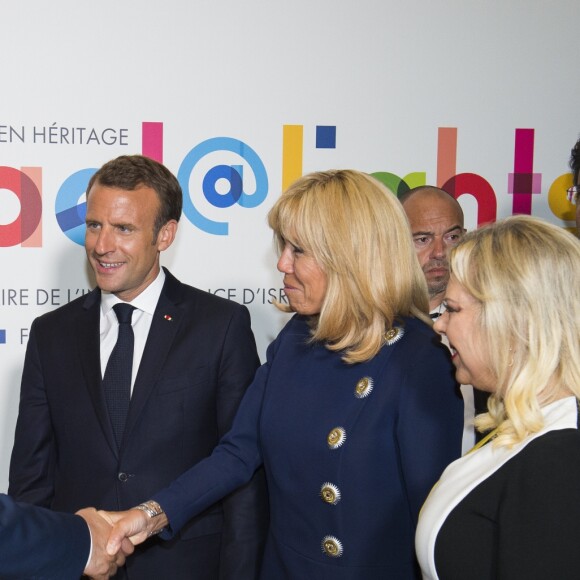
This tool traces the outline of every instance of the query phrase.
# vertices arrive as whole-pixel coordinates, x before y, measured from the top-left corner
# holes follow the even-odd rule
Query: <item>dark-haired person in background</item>
[[[576,143],[571,151],[570,166],[573,176],[573,186],[567,190],[568,200],[575,204],[576,208],[576,218],[577,234],[580,238],[580,195],[579,197],[580,189],[580,138]]]
[[[183,284],[160,266],[160,254],[173,243],[182,209],[182,190],[176,178],[162,164],[137,154],[114,159],[99,169],[88,184],[85,246],[88,259],[96,277],[97,288],[93,292],[36,319],[32,325],[23,372],[20,406],[10,470],[9,493],[19,500],[71,513],[87,505],[111,509],[129,508],[211,453],[221,435],[228,431],[240,401],[259,363],[248,311],[242,306]],[[258,574],[267,523],[267,501],[262,473],[251,484],[204,510],[167,544],[155,540],[137,551],[118,575],[141,580],[164,578],[210,580],[252,579]]]

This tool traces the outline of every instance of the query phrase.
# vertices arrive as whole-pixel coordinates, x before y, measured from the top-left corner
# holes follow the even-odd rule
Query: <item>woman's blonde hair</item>
[[[369,360],[377,353],[383,344],[385,331],[392,327],[396,317],[411,316],[417,317],[429,323],[427,289],[425,279],[417,260],[407,219],[401,205],[393,193],[369,175],[353,170],[332,170],[308,174],[295,182],[282,194],[268,214],[268,222],[273,231],[280,253],[287,240],[312,255],[327,276],[327,289],[319,315],[311,318],[313,340],[323,342],[331,350],[344,352],[343,361],[354,363]],[[291,311],[288,306],[278,305],[282,310]]]
[[[579,340],[580,318],[580,241],[563,229],[531,216],[513,216],[467,234],[451,254],[450,260],[452,275],[480,304],[480,326],[483,342],[483,354],[496,381],[497,389],[488,402],[489,412],[476,418],[476,426],[482,430],[498,427],[498,436],[493,444],[511,446],[544,427],[540,408],[567,391],[580,397],[580,355]]]

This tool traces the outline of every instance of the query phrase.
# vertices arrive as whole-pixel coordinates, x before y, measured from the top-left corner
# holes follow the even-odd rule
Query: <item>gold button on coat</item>
[[[329,433],[327,437],[327,442],[330,449],[336,449],[343,445],[346,438],[346,433],[343,427],[334,427]]]
[[[332,505],[336,505],[340,501],[341,497],[341,492],[337,486],[329,482],[325,482],[321,488],[320,494],[323,500],[327,503]]]
[[[385,332],[384,337],[385,342],[388,346],[392,345],[402,338],[404,334],[404,329],[400,328],[392,328]]]
[[[322,543],[322,549],[325,554],[330,557],[338,557],[342,556],[343,552],[343,546],[341,542],[336,537],[332,536],[324,536]]]
[[[355,396],[358,398],[364,398],[368,396],[372,392],[373,388],[373,379],[370,377],[362,377],[357,383],[355,389]]]

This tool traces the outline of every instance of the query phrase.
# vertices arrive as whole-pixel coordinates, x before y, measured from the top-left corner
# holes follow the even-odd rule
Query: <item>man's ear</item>
[[[173,242],[175,238],[178,226],[178,222],[175,220],[168,220],[161,228],[158,234],[157,241],[157,248],[160,252],[165,250],[170,247]]]

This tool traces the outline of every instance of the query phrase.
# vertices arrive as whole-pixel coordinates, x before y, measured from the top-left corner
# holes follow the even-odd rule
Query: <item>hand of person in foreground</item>
[[[141,510],[134,508],[123,512],[99,512],[109,521],[114,524],[110,534],[107,546],[107,552],[111,555],[116,554],[122,547],[128,539],[133,545],[137,545],[143,542],[150,536],[159,532],[168,524],[168,520],[165,514],[163,513],[153,518]]]
[[[107,544],[110,533],[112,529],[112,523],[103,518],[94,508],[85,508],[75,513],[82,517],[86,522],[90,530],[92,545],[92,549],[90,559],[84,571],[84,574],[98,580],[106,579],[115,574],[118,568],[124,564],[126,557],[131,554],[134,550],[133,544],[127,540],[120,542],[117,550],[114,554],[107,551]]]

